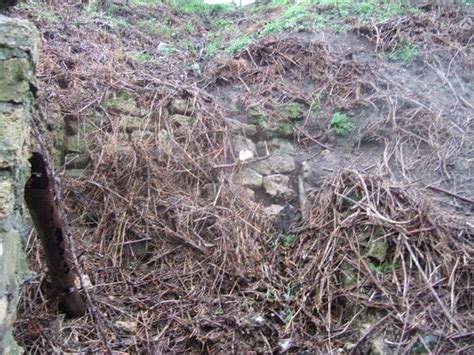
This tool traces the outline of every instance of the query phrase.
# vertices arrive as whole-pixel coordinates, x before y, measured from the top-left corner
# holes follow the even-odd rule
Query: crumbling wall
[[[15,318],[15,313],[21,284],[28,275],[28,270],[23,245],[24,240],[30,229],[26,226],[24,215],[23,191],[28,174],[29,166],[28,162],[30,138],[30,124],[33,100],[34,80],[34,68],[38,58],[39,37],[34,27],[27,22],[0,15],[0,353],[17,353],[21,350],[12,337],[11,328]]]

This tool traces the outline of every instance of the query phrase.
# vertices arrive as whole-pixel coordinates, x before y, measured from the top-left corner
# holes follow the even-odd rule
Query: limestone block
[[[271,154],[277,152],[290,154],[295,152],[295,148],[292,143],[288,140],[279,138],[274,138],[268,141],[259,141],[257,144],[257,152],[259,156],[263,156]]]
[[[295,191],[289,187],[289,177],[285,175],[279,174],[269,175],[263,178],[263,188],[265,189],[266,193],[273,197],[284,198],[282,199],[290,200],[296,196]]]
[[[0,103],[0,169],[11,167],[17,165],[19,161],[26,159],[27,150],[26,149],[29,142],[29,128],[27,125],[27,119],[29,118],[29,114],[24,106],[5,103]]]
[[[135,131],[153,131],[154,129],[154,124],[148,120],[145,119],[141,117],[134,116],[130,116],[126,115],[128,116],[123,116],[120,118],[119,127],[120,130],[129,133],[131,133]]]
[[[256,155],[257,151],[255,143],[251,140],[243,136],[239,135],[238,135],[234,137],[233,136],[232,140],[234,152],[238,155],[241,151],[250,151],[253,155],[254,156]]]
[[[193,108],[192,103],[186,100],[180,98],[176,98],[171,101],[169,108],[171,114],[188,115],[192,113]]]
[[[79,134],[71,136],[66,136],[65,139],[65,154],[72,153],[78,154],[82,154],[87,152],[87,135],[82,132]]]
[[[257,133],[257,129],[256,125],[244,123],[234,119],[226,118],[225,121],[231,132],[237,134],[243,135],[247,137],[252,137],[256,135]]]
[[[4,218],[9,215],[13,213],[15,202],[15,196],[12,183],[8,180],[0,181],[0,219]]]
[[[267,215],[272,216],[277,216],[283,211],[285,207],[280,205],[273,204],[265,208],[264,211]]]
[[[38,32],[34,26],[30,23],[28,21],[10,18],[0,14],[0,60],[8,59],[12,57],[22,57],[30,59],[34,62],[38,62],[39,56],[39,47],[40,41]]]
[[[24,95],[30,92],[29,79],[31,76],[30,62],[25,58],[12,58],[12,59],[0,61],[0,101],[20,103],[24,101]]]
[[[14,341],[11,330],[19,295],[20,285],[29,275],[22,243],[22,239],[28,231],[21,203],[28,170],[29,123],[31,118],[30,109],[32,105],[33,93],[30,88],[34,85],[34,66],[38,58],[39,37],[37,32],[28,22],[10,18],[0,15],[0,169],[2,173],[0,183],[0,354],[14,354],[21,353],[21,349]]]
[[[191,128],[193,124],[195,119],[192,117],[181,114],[174,114],[170,117],[170,121],[179,127],[187,128]]]
[[[259,121],[259,134],[262,139],[283,138],[292,138],[294,134],[294,130],[290,123],[282,122],[275,122]]]
[[[147,110],[139,108],[136,101],[127,91],[123,90],[118,91],[109,93],[107,100],[107,108],[112,112],[119,114],[124,114],[137,117],[142,117],[147,114]]]
[[[237,196],[241,199],[248,202],[254,202],[255,200],[255,192],[250,188],[234,184],[230,184],[230,190]]]
[[[257,188],[261,187],[263,182],[263,178],[261,174],[252,169],[248,168],[242,168],[235,173],[232,178],[232,182],[235,184],[240,185],[247,187],[253,188]]]
[[[251,164],[250,167],[260,174],[264,175],[289,173],[295,170],[295,162],[292,156],[287,154],[275,154],[266,159],[262,160]]]

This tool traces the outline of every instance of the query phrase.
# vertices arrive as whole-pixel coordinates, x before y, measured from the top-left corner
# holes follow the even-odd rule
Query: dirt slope
[[[43,34],[43,52],[38,74],[43,115],[36,120],[60,157],[57,169],[74,233],[83,274],[90,278],[91,314],[79,320],[63,320],[46,301],[41,284],[46,275],[37,242],[30,244],[30,262],[39,275],[24,286],[15,335],[28,352],[62,351],[183,352],[349,352],[353,353],[468,352],[472,343],[471,275],[473,262],[473,184],[472,169],[474,100],[472,7],[395,7],[396,1],[364,6],[314,1],[263,5],[236,10],[220,6],[208,7],[196,2],[178,2],[175,6],[114,3],[107,11],[74,3],[53,5],[34,0],[15,10],[16,15],[32,19]],[[70,131],[88,126],[85,136],[87,163],[76,175],[66,153]]]

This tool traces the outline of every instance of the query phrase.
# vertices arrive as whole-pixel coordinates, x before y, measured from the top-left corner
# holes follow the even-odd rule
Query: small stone
[[[239,154],[240,154],[241,151],[250,151],[254,156],[256,153],[256,147],[255,143],[251,140],[243,136],[238,135],[238,136],[233,137],[232,142],[233,140],[233,147],[235,152]]]
[[[277,216],[283,211],[285,207],[280,205],[273,204],[265,208],[264,211],[268,216],[273,216],[271,217]]]
[[[202,73],[199,63],[196,62],[191,65],[191,68],[195,76],[196,75],[198,77],[202,76]]]
[[[251,124],[247,124],[234,119],[226,118],[225,121],[229,128],[232,133],[241,134],[248,137],[252,137],[256,135],[257,133],[257,128],[255,125]]]
[[[181,114],[175,114],[170,117],[170,120],[179,127],[187,128],[191,128],[194,122],[194,118]]]
[[[116,321],[115,324],[115,326],[121,330],[126,332],[129,333],[134,333],[136,330],[137,326],[137,322],[135,321]]]
[[[84,286],[84,288],[88,289],[92,289],[93,286],[91,281],[88,275],[82,275],[82,282]],[[76,278],[74,281],[75,285],[77,289],[82,289],[82,287],[79,278]]]
[[[233,184],[231,184],[230,187],[231,191],[237,196],[238,196],[243,200],[245,200],[249,202],[254,202],[255,200],[255,192],[251,189],[246,187]]]
[[[239,152],[239,160],[241,161],[245,161],[250,159],[254,157],[254,153],[249,150],[243,150]]]
[[[0,298],[0,324],[4,324],[4,320],[7,318],[8,302],[7,297],[4,297]]]
[[[232,181],[234,184],[241,185],[247,187],[253,188],[257,188],[261,187],[263,182],[263,178],[261,174],[252,169],[248,168],[242,168],[236,172],[233,176]]]
[[[303,161],[301,165],[301,174],[303,179],[305,179],[310,175],[311,171],[311,167],[308,161]]]
[[[0,219],[5,217],[13,213],[15,201],[15,197],[14,193],[13,186],[10,181],[0,181]]]
[[[326,149],[321,152],[321,156],[325,159],[324,160],[328,161],[332,161],[333,159],[333,155],[331,151]]]
[[[279,345],[282,353],[286,352],[287,351],[291,348],[291,338],[284,338],[286,339],[282,339],[279,341]]]
[[[278,197],[283,198],[287,200],[293,199],[296,195],[295,191],[289,187],[289,177],[285,175],[279,174],[269,175],[263,178],[263,187],[268,194],[273,197]]]
[[[289,173],[295,170],[295,162],[292,156],[285,154],[274,154],[268,158],[251,164],[251,168],[263,175],[278,174]]]
[[[173,116],[173,114],[186,115],[191,114],[193,109],[192,105],[186,100],[180,98],[176,98],[171,101],[169,108],[170,112]]]
[[[268,141],[259,141],[257,144],[257,152],[259,156],[265,156],[276,152],[289,154],[295,152],[295,148],[290,141],[284,139],[278,138],[274,138]]]
[[[379,236],[372,236],[369,241],[368,244],[368,248],[367,257],[377,261],[377,262],[381,264],[385,261],[388,251],[388,243],[386,238]]]

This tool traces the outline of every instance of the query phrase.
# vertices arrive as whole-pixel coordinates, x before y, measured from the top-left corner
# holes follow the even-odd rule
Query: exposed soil
[[[275,17],[279,10],[268,8],[211,14],[211,18],[179,13],[170,6],[125,6],[118,3],[112,19],[89,13],[78,4],[47,5],[36,1],[16,10],[15,15],[33,19],[43,35],[43,51],[38,70],[41,109],[88,125],[98,115],[107,118],[87,137],[91,163],[79,177],[66,177],[64,167],[57,169],[81,267],[80,273],[91,279],[89,314],[81,319],[65,320],[46,301],[41,285],[46,276],[38,242],[29,241],[30,262],[37,275],[24,286],[16,326],[16,338],[28,352],[206,352],[293,352],[404,353],[420,351],[469,353],[473,348],[472,287],[474,211],[473,148],[474,91],[472,7],[450,8],[420,7],[420,12],[365,22],[349,17],[340,20],[351,27],[339,33],[327,29],[292,31],[260,37],[232,55],[206,56],[203,50],[215,19],[231,19],[245,35],[262,27],[261,19]],[[256,202],[248,202],[231,182],[233,173],[250,162],[241,162],[232,147],[233,132],[228,125],[229,119],[255,125],[276,124],[291,130],[283,138],[294,144],[296,168],[289,176],[297,196],[285,201],[271,199],[263,190],[256,191]],[[125,91],[135,100],[154,133],[126,143],[119,125],[123,115],[106,105],[110,92]],[[186,100],[193,123],[186,128],[169,120],[174,99]],[[165,20],[176,35],[147,33],[139,23]],[[355,127],[339,137],[334,132],[333,113],[342,113]],[[397,61],[393,55],[407,42],[417,46],[415,57]],[[304,113],[297,121],[288,119],[284,107],[296,102]],[[265,215],[264,208],[278,202],[286,207],[276,218]],[[212,182],[218,186],[218,193],[210,198],[203,195],[203,188]],[[269,139],[261,129],[250,138],[256,142]],[[175,49],[166,55],[156,49],[172,43]],[[47,124],[37,118],[36,123],[49,138]],[[373,255],[382,239],[383,257]],[[313,11],[323,14],[331,8],[314,6]],[[127,20],[121,28],[116,19]]]

